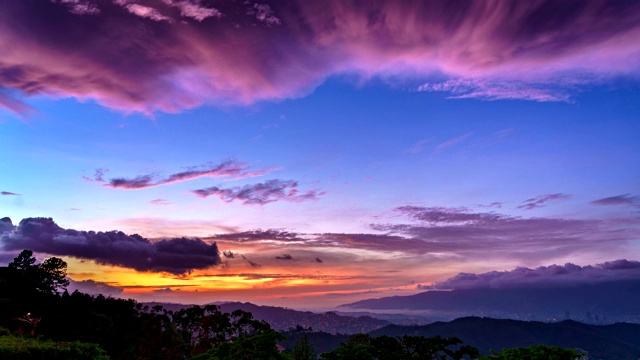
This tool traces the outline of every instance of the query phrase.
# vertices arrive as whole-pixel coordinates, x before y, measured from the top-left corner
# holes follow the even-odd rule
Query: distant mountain
[[[305,311],[298,311],[286,308],[267,306],[260,306],[250,303],[232,302],[230,303],[217,304],[223,312],[231,312],[238,309],[252,313],[254,318],[268,322],[274,330],[286,330],[300,326],[304,328],[311,328],[315,331],[319,331],[333,334],[340,333],[345,334],[366,333],[390,324],[388,321],[374,318],[367,316],[352,317],[339,315],[334,312],[316,313]]]
[[[401,336],[405,335],[430,337],[438,335],[445,337],[459,337],[465,344],[477,347],[482,354],[489,354],[491,349],[498,351],[504,348],[523,347],[540,344],[581,349],[587,352],[590,360],[636,360],[640,358],[640,324],[621,323],[610,325],[592,325],[571,321],[564,321],[556,323],[550,323],[471,317],[467,317],[448,322],[439,322],[422,326],[408,326],[390,325],[368,333],[372,336]],[[291,345],[305,334],[318,353],[333,350],[349,338],[344,335],[332,335],[324,333],[286,333],[287,340],[282,343],[285,347]]]
[[[409,296],[398,296],[364,300],[339,306],[344,309],[390,310],[397,311],[416,310],[429,311],[434,315],[448,314],[454,317],[478,315],[504,318],[535,319],[565,319],[570,318],[593,323],[610,323],[616,321],[640,322],[640,280],[630,280],[569,287],[521,288],[507,288],[491,289],[487,288],[471,289],[461,289],[449,291],[429,291]]]
[[[370,316],[353,316],[339,315],[334,312],[316,313],[305,311],[299,311],[280,307],[266,306],[261,306],[250,303],[234,302],[215,302],[210,305],[217,305],[222,312],[230,313],[236,310],[241,310],[252,313],[255,319],[267,321],[274,330],[283,331],[294,329],[309,331],[309,328],[314,331],[324,332],[330,334],[347,334],[366,333],[380,328],[390,324],[392,322],[381,319],[374,318]],[[171,303],[152,302],[142,303],[150,308],[154,306],[159,305],[166,309],[174,312],[196,305],[190,305]]]
[[[457,319],[447,323],[440,322],[422,326],[403,326],[391,325],[369,333],[373,336],[387,335],[391,336],[412,335],[417,335],[429,337],[437,335],[444,337],[458,337],[466,344],[476,347],[484,354],[488,353],[490,349],[499,350],[503,348],[522,347],[538,344],[582,349],[588,352],[590,360],[600,359],[607,360],[638,359],[640,355],[640,324],[621,323],[610,325],[592,325],[571,321],[565,321],[554,323],[533,322],[499,319],[470,317]]]

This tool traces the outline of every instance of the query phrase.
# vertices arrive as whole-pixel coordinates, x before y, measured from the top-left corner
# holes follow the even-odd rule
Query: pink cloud
[[[451,92],[452,96],[491,99],[515,98],[539,101],[567,101],[574,88],[619,76],[637,76],[640,65],[640,4],[629,1],[520,1],[516,2],[384,1],[362,3],[354,0],[264,2],[257,5],[238,2],[220,2],[214,7],[206,0],[162,0],[99,2],[66,0],[38,3],[11,1],[0,2],[0,47],[5,49],[0,64],[0,88],[11,89],[28,96],[39,95],[95,100],[102,105],[128,112],[175,112],[207,103],[244,104],[258,101],[304,96],[332,75],[350,73],[366,78],[390,75],[426,81],[437,78],[443,82],[428,82],[422,90]],[[11,111],[22,112],[21,107],[11,106]]]

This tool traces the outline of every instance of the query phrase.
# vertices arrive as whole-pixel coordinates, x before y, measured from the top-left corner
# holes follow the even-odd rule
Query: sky
[[[23,249],[32,249],[40,260],[53,255],[67,260],[72,289],[150,301],[198,303],[235,300],[305,309],[323,309],[365,298],[410,294],[458,282],[462,273],[484,278],[528,270],[548,275],[547,269],[587,269],[605,279],[615,278],[640,261],[640,41],[640,3],[632,1],[368,1],[60,0],[24,0],[0,2],[0,219],[0,255],[0,264],[7,264]]]

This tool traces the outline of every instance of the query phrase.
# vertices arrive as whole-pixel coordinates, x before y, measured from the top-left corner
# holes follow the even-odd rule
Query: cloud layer
[[[26,218],[21,221],[18,226],[13,226],[9,221],[1,221],[0,244],[5,251],[28,249],[39,252],[61,256],[71,256],[76,258],[93,260],[101,264],[121,266],[141,271],[158,271],[176,274],[184,274],[196,269],[203,269],[220,264],[221,260],[218,248],[216,243],[205,243],[202,239],[173,238],[153,242],[136,234],[128,235],[118,231],[101,232],[87,231],[81,231],[60,228],[51,218]]]
[[[418,206],[404,206],[395,210],[412,222],[388,224],[371,224],[372,229],[385,232],[389,235],[400,236],[405,240],[397,242],[397,246],[414,252],[448,254],[462,258],[477,259],[487,258],[537,262],[541,260],[548,261],[555,258],[564,257],[570,254],[584,253],[586,248],[590,251],[605,254],[622,249],[636,241],[640,233],[640,219],[633,218],[608,221],[589,219],[548,218],[536,217],[523,218],[492,212],[475,212],[465,208],[428,207]],[[531,204],[538,200],[532,199]]]
[[[0,48],[4,49],[0,67],[0,106],[19,113],[28,108],[9,93],[93,99],[106,106],[129,112],[178,111],[208,102],[245,104],[257,101],[301,96],[310,91],[330,75],[349,73],[367,78],[377,76],[444,78],[442,82],[429,82],[419,89],[426,91],[449,91],[454,97],[517,98],[542,101],[567,99],[567,91],[588,83],[621,75],[637,74],[639,68],[640,4],[632,1],[558,1],[549,0],[508,2],[492,1],[401,1],[383,0],[364,2],[353,0],[306,1],[218,2],[207,0],[62,0],[54,1],[25,0],[0,2]]]
[[[622,259],[595,265],[580,266],[570,263],[563,265],[540,266],[534,269],[519,267],[510,271],[494,271],[480,274],[462,273],[432,286],[421,286],[420,289],[462,289],[497,288],[548,287],[597,283],[609,281],[640,280],[640,262]]]

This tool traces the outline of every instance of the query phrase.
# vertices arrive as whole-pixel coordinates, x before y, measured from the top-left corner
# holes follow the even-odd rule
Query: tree
[[[293,355],[294,360],[311,360],[316,358],[312,345],[308,341],[307,335],[303,335],[301,339],[294,344]]]
[[[407,360],[411,359],[432,360],[456,360],[477,358],[479,354],[476,348],[469,346],[459,346],[462,342],[456,338],[442,338],[438,336],[430,338],[419,336],[408,336],[398,337],[382,336],[374,338],[365,334],[357,334],[351,336],[347,343],[332,351],[321,355],[322,360],[354,360],[358,359],[367,360]]]
[[[573,349],[542,345],[531,346],[524,348],[512,348],[504,349],[498,353],[493,350],[491,355],[480,357],[479,360],[576,360],[585,358],[587,354],[582,354]]]
[[[7,267],[16,273],[20,280],[24,282],[24,285],[30,289],[35,289],[45,293],[53,294],[57,294],[62,291],[69,285],[69,281],[66,276],[67,263],[61,259],[56,257],[52,257],[44,260],[42,264],[36,264],[36,260],[33,256],[33,251],[24,249]]]
[[[23,272],[25,272],[32,267],[33,267],[36,260],[33,256],[33,251],[25,249],[8,265],[9,268]]]
[[[61,291],[64,291],[69,284],[70,283],[66,276],[67,263],[61,259],[56,257],[52,257],[42,261],[44,262],[40,265],[41,285],[40,289],[44,291],[57,294]]]

